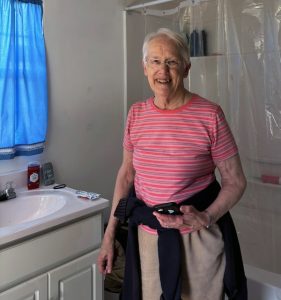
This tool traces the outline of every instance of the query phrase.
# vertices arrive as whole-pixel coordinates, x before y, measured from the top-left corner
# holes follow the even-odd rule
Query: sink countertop
[[[85,216],[97,213],[109,206],[109,201],[105,199],[101,198],[92,201],[92,200],[78,198],[75,192],[77,191],[68,187],[62,189],[54,190],[51,185],[47,187],[41,187],[38,189],[29,191],[26,189],[21,189],[17,190],[17,198],[5,201],[6,205],[11,201],[25,201],[21,199],[21,195],[27,196],[27,193],[38,193],[43,192],[45,195],[49,192],[53,194],[57,193],[61,195],[68,196],[65,205],[60,209],[48,215],[32,220],[28,220],[17,224],[13,224],[4,227],[0,227],[0,249],[19,240],[28,238],[28,237],[53,228],[72,221],[76,219],[82,218]],[[0,203],[0,210],[1,208],[1,201]]]

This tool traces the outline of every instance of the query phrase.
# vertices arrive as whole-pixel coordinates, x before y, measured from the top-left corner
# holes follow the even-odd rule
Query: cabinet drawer
[[[0,260],[1,264],[0,273],[0,291],[8,288],[20,282],[50,269],[92,250],[96,249],[100,246],[102,235],[102,215],[98,214],[70,224],[25,241],[14,246],[8,247],[0,251]]]

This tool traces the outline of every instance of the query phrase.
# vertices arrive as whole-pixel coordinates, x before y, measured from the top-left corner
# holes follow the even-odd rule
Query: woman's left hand
[[[206,226],[207,223],[208,225],[208,216],[203,212],[198,211],[197,209],[192,206],[187,205],[183,205],[179,208],[183,214],[181,215],[167,215],[154,212],[153,213],[158,220],[162,227],[167,228],[182,229],[187,228],[191,231],[196,231],[201,229]]]

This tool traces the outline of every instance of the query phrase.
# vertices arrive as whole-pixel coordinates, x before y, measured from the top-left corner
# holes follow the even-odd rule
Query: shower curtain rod
[[[145,8],[150,6],[162,4],[172,2],[175,0],[154,0],[156,1],[151,1],[149,2],[127,7],[124,9],[127,11],[133,10],[141,8]],[[199,3],[202,0],[187,0],[182,2],[189,2],[191,6],[192,5]]]
[[[171,2],[174,0],[157,0],[149,2],[136,5],[127,7],[124,9],[127,11],[141,8],[145,8],[149,6],[160,4]]]

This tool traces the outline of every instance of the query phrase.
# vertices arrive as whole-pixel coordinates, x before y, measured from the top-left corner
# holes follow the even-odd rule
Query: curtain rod
[[[149,2],[136,5],[126,7],[125,10],[132,10],[140,8],[143,8],[154,5],[166,3],[174,1],[175,0],[154,0],[156,1],[151,1]]]
[[[151,1],[149,2],[136,5],[132,6],[129,6],[125,8],[125,11],[135,10],[136,9],[145,8],[150,6],[162,4],[172,2],[174,2],[174,0],[154,0],[156,1]],[[202,0],[187,0],[182,2],[189,2],[190,5],[194,5],[201,1]]]

